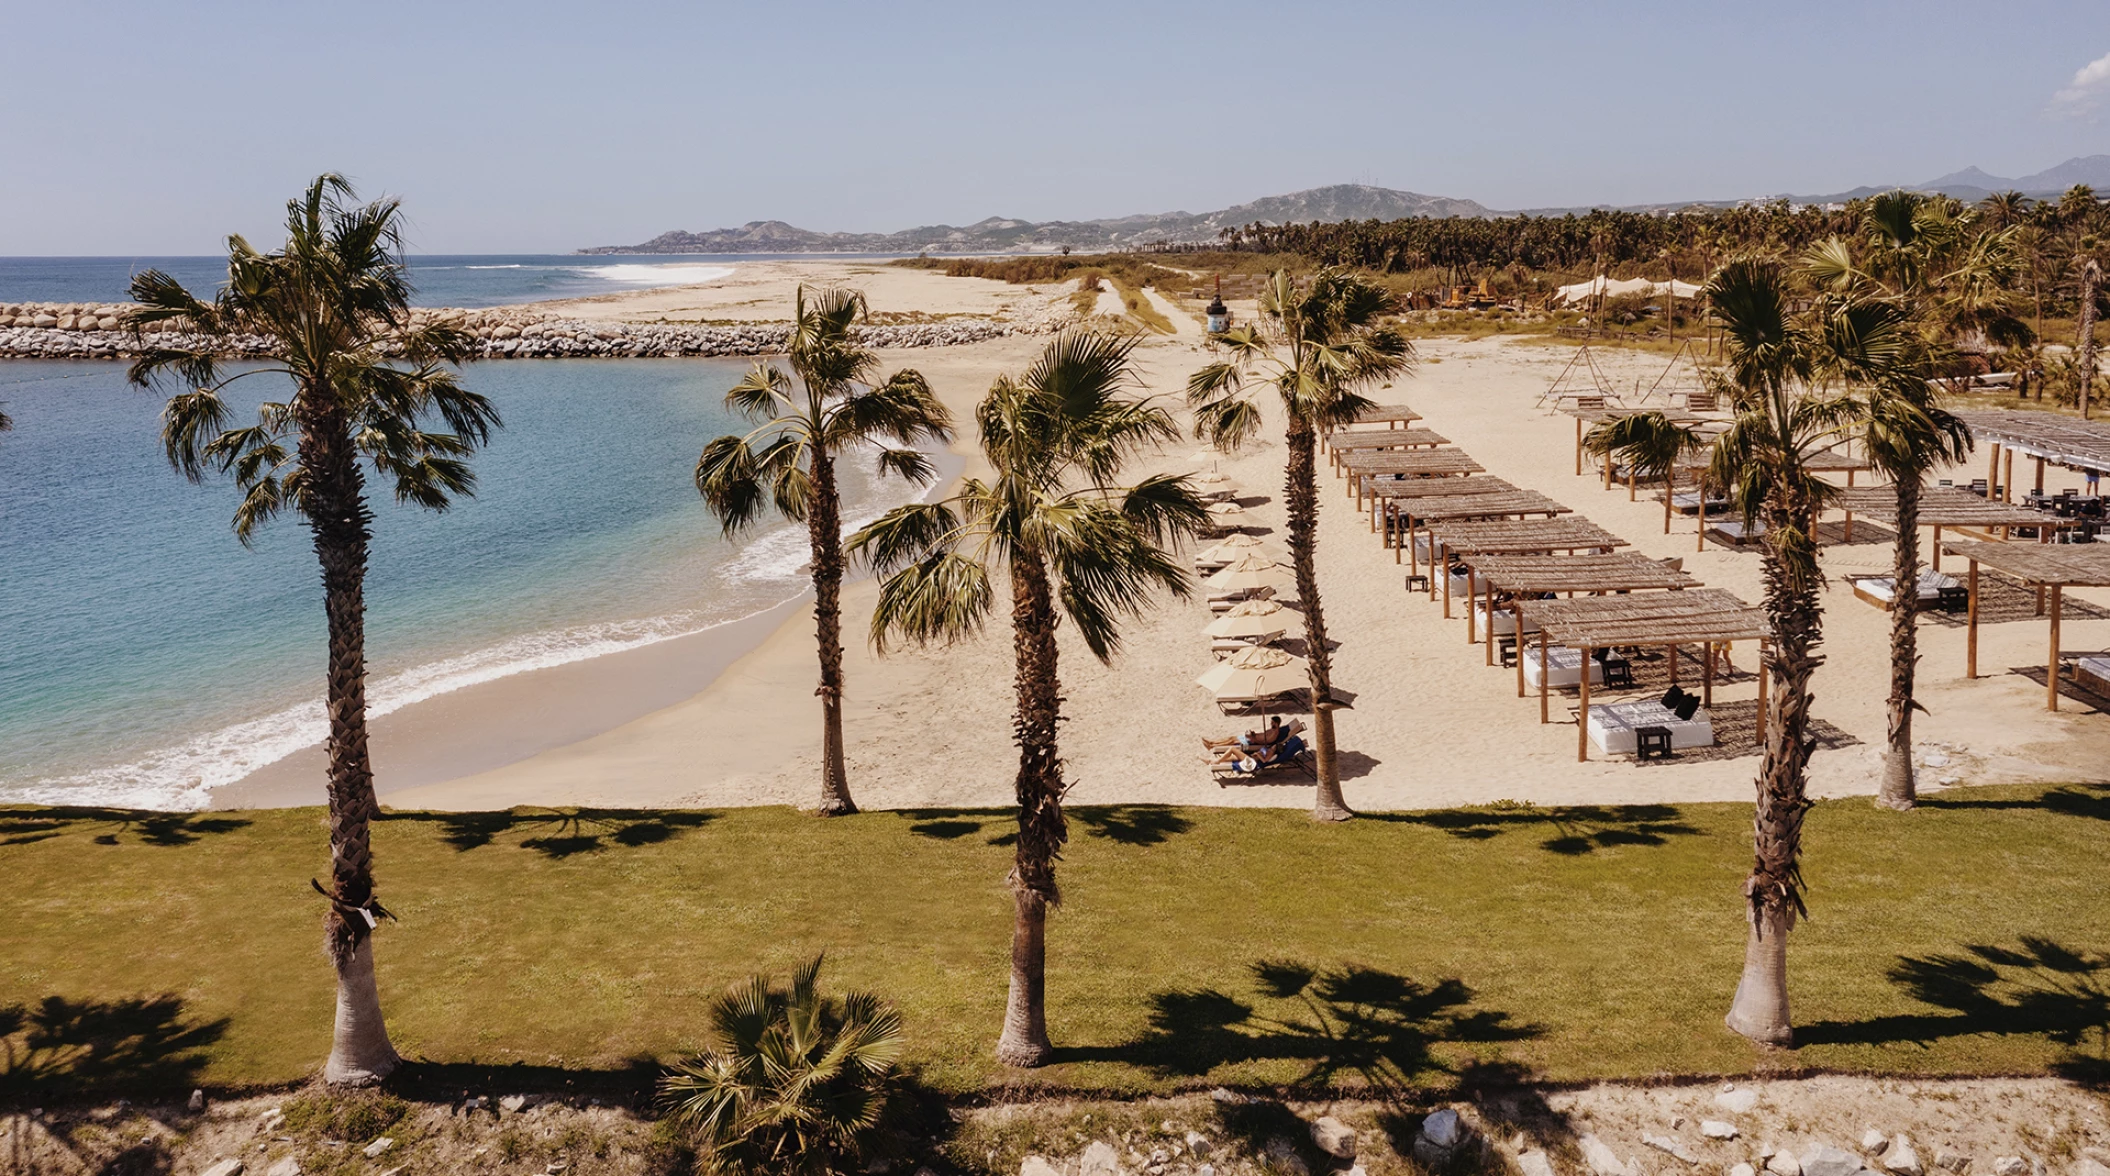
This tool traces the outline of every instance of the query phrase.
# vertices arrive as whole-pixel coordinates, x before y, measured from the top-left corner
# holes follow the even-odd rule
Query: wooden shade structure
[[[2049,594],[2049,653],[2047,663],[2047,709],[2057,711],[2061,613],[2063,589],[2071,587],[2110,587],[2110,545],[2098,544],[2073,545],[2021,544],[1978,541],[1946,543],[1948,554],[1968,560],[1967,678],[1977,678],[1980,565]]]
[[[1387,427],[1402,427],[1422,419],[1422,415],[1403,404],[1374,404],[1358,412],[1352,423],[1356,425],[1381,425]]]
[[[1520,647],[1526,631],[1522,597],[1550,593],[1607,593],[1698,588],[1700,580],[1665,563],[1633,552],[1593,553],[1478,554],[1463,559],[1482,585],[1488,621],[1484,634],[1486,664],[1494,665],[1494,637],[1495,597],[1498,591],[1514,596],[1515,627]],[[1483,635],[1475,633],[1474,608],[1468,607],[1468,640],[1480,640]],[[1445,616],[1449,615],[1450,577],[1443,574]],[[1538,620],[1539,606],[1533,606],[1531,619]]]
[[[1922,486],[1917,525],[1934,527],[1933,568],[1939,570],[1944,528],[1970,528],[1991,534],[1997,531],[2003,540],[2014,527],[2037,527],[2040,541],[2048,539],[2051,529],[2079,524],[2081,520],[2063,520],[2053,515],[1952,487]],[[1851,539],[1850,519],[1858,513],[1896,527],[1896,488],[1891,486],[1846,488],[1832,507],[1846,511]]]
[[[2046,464],[2056,464],[2085,474],[2092,494],[2099,492],[2100,478],[2110,471],[2110,424],[2076,420],[2051,413],[2002,410],[1965,410],[1955,413],[1968,424],[1976,438],[1989,444],[1988,495],[1997,487],[2003,500],[2013,501],[2012,457],[2018,452],[2035,462],[2035,487],[2042,490]],[[2002,468],[2003,448],[2006,456],[2005,474]]]
[[[1395,549],[1395,564],[1401,562],[1399,552],[1404,547],[1410,558],[1419,561],[1414,541],[1416,529],[1433,524],[1458,520],[1520,518],[1532,516],[1551,516],[1573,513],[1569,507],[1535,491],[1513,489],[1507,492],[1451,495],[1431,495],[1382,500],[1373,504],[1382,512],[1384,541]],[[1442,565],[1432,549],[1431,570]],[[1456,483],[1475,481],[1469,478],[1441,480]]]
[[[1449,439],[1431,430],[1422,428],[1398,428],[1345,431],[1333,434],[1329,443],[1330,459],[1338,472],[1341,455],[1346,453],[1398,449],[1433,448],[1450,444]]]
[[[1350,496],[1355,498],[1360,510],[1367,490],[1366,483],[1373,477],[1454,477],[1485,472],[1484,467],[1462,450],[1451,448],[1388,450],[1346,453],[1340,457],[1339,464],[1348,474]]]
[[[1563,405],[1559,411],[1574,418],[1575,422],[1574,448],[1575,452],[1575,472],[1578,477],[1583,474],[1585,449],[1584,442],[1586,428],[1657,410],[1642,408],[1597,408],[1572,405]],[[1672,423],[1691,426],[1702,422],[1704,418],[1690,413],[1662,412],[1663,416]]]
[[[1678,645],[1699,642],[1707,651],[1702,663],[1702,705],[1711,707],[1716,645],[1757,638],[1762,647],[1771,633],[1763,610],[1747,604],[1723,589],[1694,588],[1689,590],[1539,602],[1532,609],[1539,632],[1541,723],[1550,722],[1547,666],[1552,642],[1580,651],[1583,668],[1579,681],[1578,762],[1588,760],[1590,688],[1589,662],[1595,649],[1662,644],[1670,649],[1672,682],[1676,680]],[[1766,678],[1761,665],[1758,738],[1763,742]],[[1517,659],[1518,696],[1525,695],[1524,658]]]

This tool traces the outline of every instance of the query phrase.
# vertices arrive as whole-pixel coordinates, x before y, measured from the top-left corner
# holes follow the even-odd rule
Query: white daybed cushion
[[[1705,708],[1698,710],[1692,719],[1682,721],[1658,700],[1649,699],[1602,705],[1592,704],[1589,715],[1589,731],[1592,741],[1606,753],[1634,753],[1637,745],[1636,729],[1646,726],[1660,726],[1670,729],[1673,749],[1711,746],[1715,742],[1710,720]]]
[[[1492,632],[1497,636],[1513,635],[1516,630],[1515,612],[1506,606],[1496,609]],[[1487,610],[1484,603],[1477,603],[1472,607],[1475,626],[1484,626],[1487,622]],[[1527,616],[1526,633],[1535,633],[1539,631],[1539,626]]]
[[[1725,519],[1720,521],[1709,521],[1709,529],[1735,540],[1755,539],[1764,536],[1766,529],[1764,522],[1758,521],[1748,528],[1738,519]]]
[[[1549,687],[1579,686],[1582,658],[1579,650],[1563,646],[1551,646],[1547,651],[1547,660],[1552,667],[1547,682]],[[1535,645],[1527,645],[1524,654],[1524,672],[1527,688],[1536,689],[1540,683],[1539,648]],[[1594,686],[1603,684],[1603,666],[1594,656],[1589,663],[1590,680]]]
[[[1921,603],[1938,601],[1941,590],[1961,586],[1961,582],[1954,577],[1939,572],[1927,571],[1921,574],[1918,583],[1918,596]],[[1893,600],[1893,578],[1889,576],[1853,576],[1848,579],[1854,586],[1869,595],[1886,602]]]
[[[2087,684],[2089,679],[2093,679],[2093,688],[2100,691],[2110,691],[2110,655],[2092,655],[2074,659],[2077,677]]]
[[[1477,576],[1453,570],[1449,575],[1449,588],[1453,598],[1476,596],[1484,592],[1487,584]]]

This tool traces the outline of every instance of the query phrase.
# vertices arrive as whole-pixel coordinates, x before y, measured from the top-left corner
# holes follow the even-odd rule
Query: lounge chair
[[[1961,581],[1943,573],[1927,571],[1921,574],[1918,583],[1918,604],[1921,609],[1941,608],[1947,611],[1957,611],[1968,605],[1968,593]],[[1870,604],[1887,611],[1894,606],[1895,596],[1893,577],[1886,575],[1850,575],[1844,578],[1857,597]],[[1962,599],[1951,609],[1950,602],[1952,593],[1963,593]]]
[[[1258,776],[1275,769],[1295,767],[1311,778],[1316,776],[1311,752],[1300,736],[1290,735],[1275,746],[1264,761],[1259,754],[1249,755],[1225,764],[1212,765],[1212,773],[1221,783],[1240,776]]]

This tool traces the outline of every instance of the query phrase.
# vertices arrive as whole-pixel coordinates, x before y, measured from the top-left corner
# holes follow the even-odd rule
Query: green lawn
[[[1749,806],[1715,804],[1564,810],[1501,808],[1376,815],[1334,828],[1289,811],[1079,809],[1049,945],[1050,1030],[1067,1057],[1023,1082],[1112,1092],[1396,1079],[1436,1085],[1483,1063],[1557,1080],[1810,1068],[1928,1073],[2073,1071],[2101,1062],[2110,915],[2100,865],[2110,787],[1952,791],[1909,816],[1877,811],[1864,799],[1822,803],[1807,821],[1811,918],[1794,933],[1791,958],[1800,1050],[1762,1053],[1720,1027],[1741,959]],[[399,1048],[448,1066],[523,1065],[582,1079],[695,1046],[706,1000],[734,979],[826,950],[830,986],[871,988],[900,1005],[923,1079],[953,1093],[1020,1083],[989,1058],[1004,996],[1009,915],[1005,813],[874,813],[831,822],[764,809],[674,813],[392,814],[375,828],[383,900],[402,917],[378,936],[382,991]],[[0,1088],[69,1081],[92,1086],[283,1083],[314,1072],[327,1049],[332,993],[308,879],[325,871],[325,838],[317,809],[166,816],[17,808],[0,810],[0,1010]]]

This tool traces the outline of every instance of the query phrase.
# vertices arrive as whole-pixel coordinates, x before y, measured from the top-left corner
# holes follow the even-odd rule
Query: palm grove
[[[767,511],[806,528],[811,550],[822,727],[819,813],[855,813],[843,734],[842,578],[862,558],[882,579],[869,634],[876,647],[969,639],[1009,595],[1018,837],[1008,878],[1014,932],[998,1056],[1009,1065],[1038,1066],[1055,1056],[1047,1025],[1048,916],[1062,901],[1055,873],[1066,843],[1060,628],[1067,625],[1094,659],[1117,658],[1124,626],[1163,598],[1191,590],[1179,550],[1207,516],[1185,477],[1133,471],[1184,430],[1141,386],[1132,338],[1076,330],[1053,340],[1026,370],[998,378],[973,412],[972,439],[986,468],[939,501],[902,506],[845,538],[837,478],[840,462],[868,457],[881,473],[926,486],[936,474],[923,449],[952,440],[953,419],[915,370],[886,373],[856,331],[865,306],[855,293],[801,291],[782,360],[757,363],[726,399],[755,428],[703,446],[693,484],[728,533],[755,525]],[[134,281],[135,325],[181,322],[207,346],[166,349],[143,334],[133,381],[168,388],[163,433],[168,460],[186,476],[230,475],[242,491],[233,526],[242,542],[282,512],[306,524],[321,573],[327,622],[329,882],[316,881],[338,997],[328,1082],[372,1083],[396,1068],[375,976],[373,933],[382,918],[368,828],[378,809],[366,737],[364,583],[372,525],[368,472],[402,502],[441,511],[476,487],[467,459],[499,425],[497,408],[459,382],[471,341],[447,324],[413,318],[396,203],[358,204],[342,179],[324,175],[288,206],[285,245],[270,253],[231,238],[226,289],[204,300],[157,271]],[[1765,605],[1776,637],[1754,815],[1754,859],[1744,887],[1749,947],[1727,1023],[1756,1041],[1789,1042],[1786,937],[1806,907],[1801,862],[1812,674],[1822,661],[1815,518],[1833,490],[1808,468],[1815,451],[1852,439],[1898,487],[1900,519],[1910,519],[1920,479],[1970,441],[1934,391],[1964,344],[2032,348],[2046,303],[2036,260],[2069,246],[2084,325],[2092,321],[2101,208],[2090,196],[2032,208],[2008,200],[1970,211],[1945,200],[1893,194],[1764,242],[1795,248],[1740,252],[1714,268],[1705,295],[1727,343],[1720,385],[1735,405],[1732,423],[1708,451],[1708,477],[1748,520],[1765,522]],[[1411,373],[1414,359],[1385,286],[1362,272],[1331,267],[1269,278],[1259,324],[1233,333],[1184,388],[1194,435],[1226,450],[1249,443],[1274,418],[1283,430],[1288,537],[1305,627],[1318,764],[1314,819],[1352,818],[1338,775],[1331,661],[1318,575],[1317,441],[1369,406],[1371,392]],[[1914,611],[1907,591],[1894,615],[1890,759],[1881,802],[1909,809]],[[1663,470],[1701,443],[1667,419],[1641,416],[1592,434],[1592,446]],[[730,1025],[750,1006],[815,1021],[814,963],[786,995],[761,988],[722,1010]],[[1275,242],[1334,260],[1370,263],[1347,246],[1385,237],[1368,225]],[[238,425],[224,390],[257,374],[288,390]],[[209,343],[241,334],[272,340],[267,363],[226,370]],[[691,1069],[683,1079],[706,1119],[734,1073]],[[892,1022],[860,1003],[871,1065],[884,1066]],[[1911,525],[1898,528],[1896,582],[1918,579]]]

